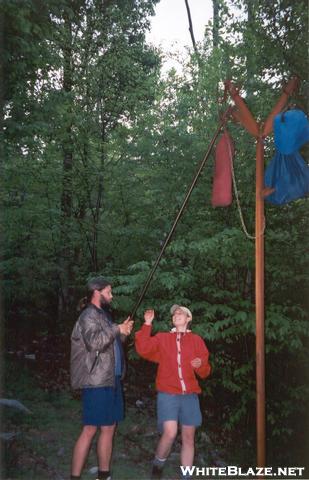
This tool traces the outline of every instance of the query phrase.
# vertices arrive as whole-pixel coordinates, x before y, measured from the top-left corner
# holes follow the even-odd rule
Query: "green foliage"
[[[104,2],[45,2],[43,7],[37,11],[36,1],[28,1],[23,8],[18,9],[18,2],[3,2],[7,32],[5,48],[5,58],[11,78],[10,88],[7,88],[4,107],[5,155],[4,181],[8,187],[1,198],[6,207],[3,223],[6,232],[4,256],[2,266],[5,287],[4,298],[13,308],[10,315],[18,325],[20,317],[15,311],[22,311],[24,303],[32,306],[30,316],[38,309],[40,319],[31,321],[38,325],[43,320],[47,294],[50,300],[48,316],[53,316],[52,325],[56,326],[55,319],[61,320],[60,303],[70,312],[75,301],[76,285],[84,283],[85,274],[98,269],[98,244],[106,229],[105,179],[109,183],[112,168],[106,171],[117,155],[113,147],[112,132],[130,123],[136,115],[137,106],[149,104],[159,62],[155,52],[145,45],[144,36],[155,1],[135,2],[110,2],[106,6]]]
[[[304,107],[307,85],[307,9],[303,2],[220,0],[219,45],[213,49],[210,26],[206,30],[204,42],[199,47],[199,56],[189,57],[181,74],[171,71],[166,78],[160,78],[160,54],[146,45],[144,36],[156,1],[62,2],[47,1],[37,10],[37,2],[28,0],[21,9],[18,2],[2,2],[6,16],[5,58],[8,69],[4,107],[5,147],[4,180],[7,188],[1,192],[5,238],[1,267],[8,322],[16,332],[68,327],[65,321],[76,315],[74,304],[83,293],[85,278],[99,272],[113,279],[117,315],[122,319],[131,311],[182,202],[198,165],[217,126],[224,79],[231,77],[240,85],[249,107],[258,120],[265,119],[281,92],[281,83],[296,71],[302,80],[298,103]],[[213,408],[224,431],[238,429],[251,439],[254,435],[255,379],[254,244],[243,233],[235,203],[226,209],[210,208],[213,162],[210,158],[162,260],[135,320],[140,324],[145,306],[156,309],[155,329],[167,331],[170,327],[169,309],[172,303],[186,303],[193,311],[193,329],[205,339],[210,350],[213,373],[203,389],[205,400]],[[308,282],[308,256],[305,252],[307,200],[303,199],[282,207],[266,205],[265,274],[267,395],[267,413],[271,427],[267,435],[275,441],[273,456],[277,456],[280,446],[294,438],[301,439],[302,418],[308,394],[308,380],[305,376],[308,354],[308,320],[305,301]],[[255,142],[240,126],[228,123],[237,148],[234,166],[241,205],[248,231],[254,233],[255,197]],[[61,323],[57,323],[59,303],[65,295],[70,308]],[[273,139],[265,139],[266,163],[273,156]]]

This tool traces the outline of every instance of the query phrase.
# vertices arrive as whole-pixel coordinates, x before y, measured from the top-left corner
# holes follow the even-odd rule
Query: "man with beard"
[[[87,283],[88,293],[81,303],[82,311],[74,327],[71,337],[71,384],[73,389],[82,389],[83,429],[75,445],[73,452],[71,475],[71,479],[79,479],[93,438],[99,428],[99,435],[97,443],[98,475],[98,480],[111,480],[110,465],[114,433],[118,422],[124,419],[124,405],[121,381],[124,375],[124,359],[122,341],[130,334],[133,327],[133,322],[129,317],[120,325],[113,323],[110,308],[110,304],[113,298],[111,283],[102,277],[96,277]]]

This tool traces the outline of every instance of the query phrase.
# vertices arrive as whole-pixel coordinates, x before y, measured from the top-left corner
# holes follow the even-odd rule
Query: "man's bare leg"
[[[97,426],[87,426],[89,425],[83,427],[83,429],[79,437],[76,442],[73,452],[72,460],[71,475],[76,476],[80,476],[87,457],[92,440],[97,430]]]

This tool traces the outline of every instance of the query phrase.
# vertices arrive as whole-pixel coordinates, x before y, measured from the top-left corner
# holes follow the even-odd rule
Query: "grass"
[[[5,373],[9,387],[6,392],[6,397],[16,399],[22,402],[32,413],[26,414],[15,409],[6,407],[2,429],[6,431],[18,431],[19,435],[6,450],[7,456],[5,474],[9,479],[25,479],[29,480],[57,478],[66,478],[70,463],[70,455],[73,439],[78,435],[79,425],[79,401],[71,397],[68,392],[48,392],[39,388],[27,367],[20,369],[14,362],[6,364]]]
[[[6,364],[5,373],[7,389],[3,397],[19,400],[33,413],[27,414],[10,407],[5,407],[2,431],[9,432],[18,432],[18,436],[4,448],[4,466],[1,478],[5,480],[17,480],[21,479],[30,480],[60,480],[69,478],[72,449],[81,429],[81,402],[79,398],[74,398],[70,391],[49,392],[41,389],[36,382],[32,372],[25,366],[22,368],[12,361]],[[127,392],[126,419],[119,425],[115,439],[112,470],[115,479],[123,480],[149,479],[150,466],[157,439],[157,433],[154,412],[154,398],[147,407],[139,408],[134,404],[140,393],[130,387],[130,392]],[[94,441],[82,476],[83,480],[95,480],[95,473],[90,473],[90,469],[96,467],[97,463]],[[165,473],[165,478],[176,478],[179,470],[179,453],[174,453],[171,457]],[[175,447],[179,451],[179,444]]]
[[[69,480],[71,456],[74,444],[81,430],[81,400],[68,389],[68,382],[64,382],[61,391],[48,391],[40,386],[36,372],[19,362],[11,362],[6,363],[4,384],[8,386],[1,397],[19,400],[30,410],[32,414],[26,414],[14,408],[4,407],[2,426],[2,432],[17,432],[18,436],[3,447],[3,470],[0,476],[1,480]],[[158,437],[155,416],[155,395],[153,384],[147,383],[153,380],[153,372],[138,370],[130,373],[130,383],[125,384],[126,412],[126,419],[119,424],[115,439],[112,467],[114,480],[145,480],[149,478],[150,467]],[[218,460],[223,459],[228,465],[254,465],[255,448],[247,442],[246,436],[239,435],[237,442],[233,444],[227,435],[222,431],[223,421],[212,417],[204,410],[204,418],[206,425],[199,429],[197,436],[197,451],[195,461],[196,466],[214,466]],[[180,443],[178,439],[168,460],[164,474],[164,479],[179,479],[179,461]],[[83,480],[94,480],[97,476],[89,471],[97,466],[95,443],[94,441],[82,476]],[[135,405],[137,400],[142,400],[140,406]],[[298,465],[305,465],[302,459]],[[280,465],[289,463],[288,459]]]

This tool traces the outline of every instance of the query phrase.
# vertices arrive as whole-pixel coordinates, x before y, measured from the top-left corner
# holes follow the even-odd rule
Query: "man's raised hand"
[[[130,315],[123,323],[119,325],[119,327],[120,333],[126,335],[126,336],[130,335],[131,331],[132,331],[134,322],[131,318]]]

